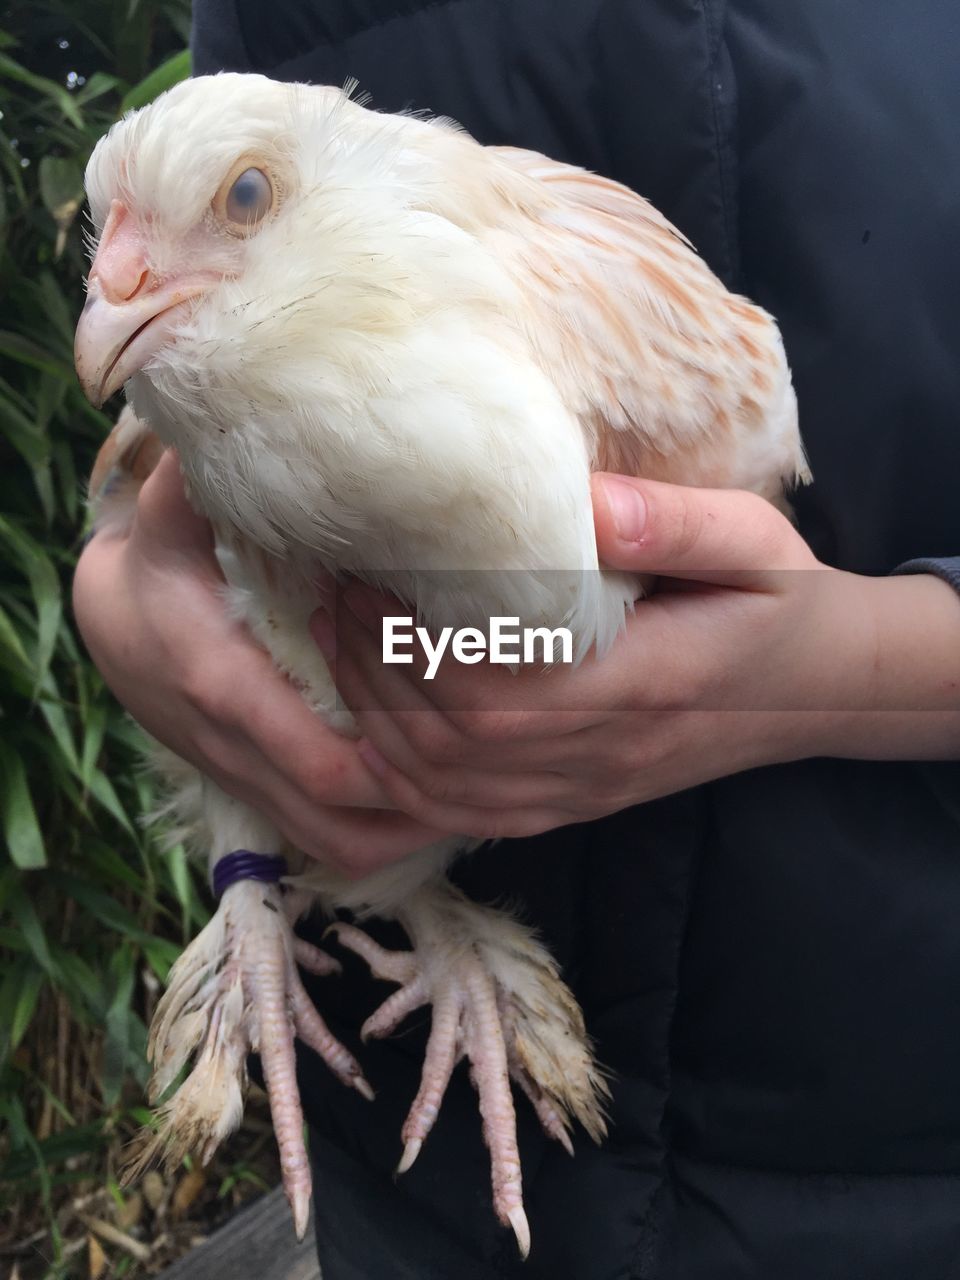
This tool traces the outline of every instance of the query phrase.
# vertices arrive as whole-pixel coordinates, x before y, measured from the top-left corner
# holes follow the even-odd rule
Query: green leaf
[[[0,764],[3,776],[2,813],[5,838],[13,863],[22,869],[38,869],[47,865],[43,838],[28,784],[23,761],[6,743],[0,743]]]
[[[144,1084],[150,1072],[146,1062],[146,1029],[133,1010],[132,1003],[136,970],[134,953],[130,947],[121,947],[111,959],[110,969],[116,983],[105,1022],[106,1035],[100,1082],[104,1101],[111,1106],[117,1104],[124,1079],[128,1072]]]
[[[38,164],[38,178],[41,197],[46,208],[59,228],[69,226],[81,206],[83,198],[83,175],[77,160],[71,157],[44,155]]]
[[[98,704],[90,707],[86,717],[81,758],[81,779],[85,788],[90,789],[103,743],[106,725],[107,707],[103,704]]]
[[[121,113],[140,108],[150,102],[175,84],[189,77],[191,70],[191,59],[189,50],[184,50],[169,58],[129,91],[121,101]]]
[[[8,396],[0,394],[0,425],[6,438],[33,470],[45,465],[49,457],[49,443],[37,427],[12,401]]]
[[[31,1072],[30,1079],[41,1091],[55,1111],[70,1125],[76,1125],[76,1120],[64,1104],[46,1084],[43,1080]]]
[[[189,913],[194,895],[194,890],[189,868],[185,846],[181,843],[177,843],[166,851],[166,859],[171,881],[178,902],[183,913]]]
[[[142,899],[148,898],[147,889],[143,879],[129,863],[128,859],[104,842],[92,838],[85,846],[85,865],[97,872],[102,882],[119,886],[124,885],[130,888]]]
[[[61,983],[70,1000],[74,1016],[78,1015],[80,1002],[85,1003],[92,1015],[101,1020],[105,1016],[106,1000],[100,978],[82,958],[61,948],[53,947],[52,954],[61,976]]]
[[[52,101],[67,119],[79,129],[83,127],[83,118],[67,90],[54,82],[34,74],[5,54],[0,52],[0,77],[21,83]]]
[[[17,1000],[13,1010],[10,1025],[10,1051],[16,1050],[29,1026],[36,1008],[39,996],[46,980],[46,975],[38,968],[32,967],[25,973],[20,975]]]
[[[5,169],[18,201],[22,205],[26,204],[26,191],[21,174],[20,157],[11,145],[11,141],[4,132],[0,130],[0,161]]]
[[[61,1162],[94,1153],[103,1146],[105,1136],[101,1124],[90,1124],[53,1135],[41,1142],[35,1141],[27,1125],[19,1097],[0,1103],[0,1115],[4,1115],[10,1125],[12,1135],[18,1140],[12,1147],[11,1155],[0,1166],[0,1180],[13,1180],[35,1172],[37,1163],[46,1171]],[[88,1171],[79,1176],[90,1178]]]
[[[159,938],[143,945],[143,951],[152,970],[161,983],[166,983],[171,968],[182,953],[182,947]]]
[[[52,272],[46,271],[39,277],[39,289],[47,327],[54,325],[61,341],[63,357],[72,370],[74,337],[78,316],[71,303],[69,303]],[[51,401],[55,408],[60,404],[65,393],[64,380],[58,377],[53,385],[43,388],[44,393]]]
[[[52,374],[72,385],[77,381],[73,367],[61,360],[32,340],[20,334],[3,329],[0,333],[0,352],[23,364]]]
[[[78,106],[84,106],[112,91],[121,83],[120,79],[116,76],[97,71],[89,78],[87,82],[73,97]]]
[[[40,711],[46,722],[52,737],[66,765],[76,776],[80,776],[80,767],[72,732],[68,718],[62,702],[59,698],[52,675],[48,672],[44,680],[38,703]]]
[[[141,945],[152,940],[153,935],[140,927],[136,918],[113,898],[88,881],[70,873],[62,873],[55,879],[62,891],[72,897],[99,922],[124,937]]]
[[[6,1065],[12,1051],[11,1032],[15,1011],[19,997],[21,974],[24,964],[32,970],[34,966],[30,957],[21,956],[16,963],[11,964],[7,961],[4,974],[0,978],[0,1074]]]
[[[42,681],[53,654],[62,613],[60,579],[55,567],[44,549],[20,528],[0,514],[0,542],[6,542],[19,562],[29,581],[37,618],[37,636],[35,660],[38,681]]]
[[[92,773],[88,788],[90,792],[106,810],[132,837],[136,839],[136,832],[111,782],[101,770],[95,769]]]
[[[10,895],[8,901],[8,909],[16,922],[24,939],[37,962],[46,974],[55,978],[59,975],[49,949],[43,927],[35,908],[22,889],[18,885]]]
[[[54,462],[63,509],[71,525],[75,525],[78,519],[82,492],[78,483],[73,453],[68,440],[57,440],[52,447],[52,457]]]
[[[21,638],[7,612],[0,605],[0,647],[5,648],[28,675],[33,675],[33,665],[23,645]]]
[[[178,4],[175,2],[163,5],[163,12],[184,45],[189,44],[191,36],[191,26],[189,9],[182,5]]]

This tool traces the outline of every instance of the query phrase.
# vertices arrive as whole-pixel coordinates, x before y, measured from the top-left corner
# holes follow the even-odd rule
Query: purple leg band
[[[223,856],[217,863],[213,871],[212,884],[214,894],[217,899],[221,898],[226,889],[238,881],[250,879],[266,883],[277,883],[287,872],[287,865],[283,856],[258,853],[242,849],[238,849]]]

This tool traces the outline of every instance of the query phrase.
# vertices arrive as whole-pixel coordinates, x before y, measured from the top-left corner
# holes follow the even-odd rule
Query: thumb
[[[816,566],[815,557],[787,519],[767,501],[752,492],[687,487],[600,472],[592,477],[595,529],[600,562],[608,567],[755,589],[772,589],[774,572]]]

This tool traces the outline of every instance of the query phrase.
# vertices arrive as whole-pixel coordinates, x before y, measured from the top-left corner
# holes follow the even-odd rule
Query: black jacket
[[[522,1141],[534,1250],[525,1266],[490,1211],[487,1165],[470,1085],[460,1074],[415,1170],[394,1184],[400,1124],[415,1091],[425,1028],[360,1052],[380,1097],[371,1107],[304,1060],[304,1087],[314,1131],[318,1228],[324,1280],[933,1280],[960,1276],[960,766],[814,761],[751,772],[593,824],[487,850],[464,867],[462,881],[482,898],[511,892],[546,935],[583,1004],[602,1059],[617,1073],[612,1135],[601,1150],[581,1139],[575,1162],[543,1138],[521,1104]],[[959,11],[955,0],[360,0],[195,0],[195,70],[255,69],[280,77],[338,83],[354,75],[382,109],[418,106],[456,117],[482,141],[530,146],[603,172],[647,195],[693,240],[716,272],[778,316],[792,363],[816,485],[799,499],[800,529],[825,561],[863,573],[885,574],[910,557],[948,555],[960,546],[960,134]],[[384,990],[356,970],[315,988],[321,1006],[348,1039]]]

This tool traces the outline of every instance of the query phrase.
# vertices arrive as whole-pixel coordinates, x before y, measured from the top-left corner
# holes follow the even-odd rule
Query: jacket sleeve
[[[893,572],[897,574],[930,573],[942,579],[960,593],[960,555],[950,557],[924,558],[913,559],[898,566]]]

